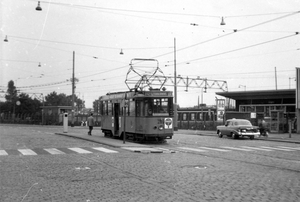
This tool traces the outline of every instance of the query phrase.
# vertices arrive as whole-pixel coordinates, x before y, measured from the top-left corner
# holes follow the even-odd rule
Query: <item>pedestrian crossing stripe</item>
[[[0,156],[7,155],[9,154],[4,150],[0,150]]]
[[[94,147],[93,149],[107,153],[119,153],[116,151],[112,150],[101,147]]]
[[[267,152],[276,150],[279,151],[289,151],[287,152],[294,151],[300,151],[300,148],[288,147],[281,146],[271,147],[264,146],[256,147],[244,146],[236,147],[224,146],[220,146],[220,148],[208,147],[198,147],[194,148],[186,147],[177,147],[178,149],[199,152],[215,151],[222,152],[228,152],[237,150],[240,151],[244,151],[248,152],[255,151],[267,151]],[[221,148],[223,149],[220,149]]]
[[[78,148],[80,147],[75,147],[73,148],[59,148],[61,149],[53,148],[47,148],[25,149],[5,150],[0,150],[0,156],[6,156],[11,154],[14,155],[21,155],[25,156],[36,155],[46,154],[57,155],[65,154],[75,152],[73,153],[82,154],[88,154],[100,151],[106,153],[118,153],[118,151],[112,150],[102,147],[92,147],[89,149],[93,151],[89,151],[88,149]]]
[[[49,153],[54,155],[59,154],[65,154],[65,153],[55,148],[51,148],[47,149],[43,149],[48,152],[49,152]]]
[[[81,154],[92,153],[91,151],[90,153],[90,151],[79,148],[67,148],[69,149],[76,152]]]
[[[36,155],[38,154],[33,151],[34,150],[28,149],[18,149],[19,152],[24,155]]]

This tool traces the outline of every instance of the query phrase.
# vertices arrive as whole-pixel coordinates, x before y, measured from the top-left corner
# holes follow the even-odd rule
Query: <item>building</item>
[[[273,132],[288,132],[288,121],[292,121],[292,129],[295,130],[296,104],[296,93],[295,89],[287,89],[285,90],[270,90],[248,91],[222,92],[215,93],[218,95],[227,98],[235,100],[235,111],[247,113],[256,113],[257,124],[264,120],[268,123],[270,131]]]

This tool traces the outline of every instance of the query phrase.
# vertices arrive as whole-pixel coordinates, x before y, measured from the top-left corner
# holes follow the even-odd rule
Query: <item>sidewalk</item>
[[[58,132],[54,134],[59,135],[61,135],[76,138],[98,143],[114,147],[127,147],[148,148],[152,146],[129,142],[125,141],[125,143],[124,144],[123,140],[104,137],[104,135],[102,132],[100,127],[94,127],[94,129],[91,136],[90,137],[87,133],[88,129],[87,127],[68,127],[68,132],[64,133],[62,127],[62,132]],[[255,138],[263,141],[267,141],[286,142],[291,143],[300,144],[300,134],[292,133],[290,138],[289,133],[279,133],[281,134],[274,133],[270,133],[268,137],[263,137]],[[217,137],[217,135],[215,131],[192,130],[177,130],[179,131],[174,131],[174,135],[179,134],[193,135],[206,136],[213,136]]]
[[[86,140],[93,142],[102,144],[114,147],[150,147],[148,146],[139,144],[131,142],[126,142],[126,140],[124,144],[123,140],[104,137],[104,135],[101,130],[100,127],[94,127],[93,131],[91,136],[87,134],[88,130],[88,128],[86,127],[68,127],[68,132],[66,133],[63,132],[63,127],[61,132],[54,133],[57,135],[61,135],[76,138]]]

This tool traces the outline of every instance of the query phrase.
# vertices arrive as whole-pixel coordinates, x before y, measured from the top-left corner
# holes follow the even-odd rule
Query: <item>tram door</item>
[[[119,118],[120,108],[120,104],[118,103],[114,103],[114,134],[117,135],[119,134]]]

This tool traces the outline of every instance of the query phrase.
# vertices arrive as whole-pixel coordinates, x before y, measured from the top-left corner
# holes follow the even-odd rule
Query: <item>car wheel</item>
[[[250,139],[253,140],[254,138],[254,136],[250,136]]]
[[[233,139],[237,139],[237,138],[236,134],[232,133],[232,137]]]
[[[218,131],[218,133],[217,133],[219,138],[222,138],[223,136],[221,132],[222,131]]]

